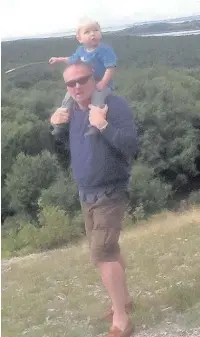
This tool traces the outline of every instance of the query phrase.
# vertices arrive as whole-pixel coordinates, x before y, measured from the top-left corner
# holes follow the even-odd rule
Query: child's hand
[[[55,57],[53,57],[49,59],[49,63],[52,64],[58,63],[59,62],[59,58]]]
[[[106,86],[104,82],[102,81],[98,81],[100,82],[96,83],[96,87],[99,91],[103,90]]]

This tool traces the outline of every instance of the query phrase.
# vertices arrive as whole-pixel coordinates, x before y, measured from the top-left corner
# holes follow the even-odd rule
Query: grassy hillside
[[[101,337],[108,329],[107,324],[98,319],[103,313],[107,305],[107,295],[102,288],[97,274],[90,264],[87,245],[84,241],[78,246],[73,246],[69,248],[56,250],[46,253],[30,255],[22,258],[15,258],[3,262],[2,271],[2,332],[4,337],[19,337],[23,336],[34,337],[59,337],[63,336],[76,337]],[[136,311],[133,316],[138,331],[152,326],[166,319],[173,323],[177,313],[186,313],[184,324],[189,326],[193,324],[200,326],[200,255],[199,251],[200,243],[200,208],[195,208],[181,214],[167,212],[153,217],[147,222],[140,223],[140,226],[133,228],[131,222],[128,230],[124,231],[121,240],[122,248],[128,260],[128,280],[131,293],[135,299],[136,305]]]

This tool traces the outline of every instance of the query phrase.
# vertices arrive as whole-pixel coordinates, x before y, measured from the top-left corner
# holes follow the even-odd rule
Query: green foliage
[[[123,36],[119,36],[115,34],[104,35],[104,41],[112,45],[118,56],[120,67],[128,69],[134,64],[137,67],[145,68],[159,65],[173,67],[185,67],[190,68],[199,66],[200,56],[200,36],[162,37],[136,37],[128,35]],[[32,39],[24,41],[22,40],[14,42],[2,42],[2,71],[24,64],[31,62],[47,61],[52,56],[64,55],[69,56],[77,48],[78,43],[74,38],[64,38]],[[15,81],[23,79],[32,81],[32,85],[46,78],[45,73],[48,72],[49,76],[48,80],[50,80],[60,79],[61,74],[64,67],[59,65],[53,68],[49,66],[39,65],[33,66],[9,75],[12,80],[13,85],[17,84]]]
[[[157,177],[155,177],[154,170],[148,167],[143,164],[137,163],[133,168],[131,180],[130,206],[130,212],[133,213],[136,218],[141,218],[143,214],[148,214],[157,212],[167,207],[167,204],[171,195],[171,186],[163,182]]]
[[[155,37],[145,38],[126,35],[122,37],[115,34],[105,34],[105,41],[113,46],[118,56],[119,65],[115,80],[117,93],[128,98],[134,113],[140,138],[140,153],[132,171],[131,216],[137,220],[168,206],[169,199],[173,204],[173,198],[192,183],[194,187],[200,173],[200,60],[200,36],[170,37]],[[59,65],[52,67],[48,64],[36,65],[2,76],[2,209],[3,231],[6,236],[8,250],[15,252],[21,249],[45,249],[63,244],[61,232],[66,244],[69,237],[77,237],[71,230],[72,219],[80,210],[76,185],[73,181],[69,167],[70,159],[67,139],[64,148],[51,138],[49,117],[56,107],[60,106],[65,90],[62,75],[64,67]],[[8,42],[2,44],[2,72],[15,66],[31,62],[44,61],[55,55],[69,55],[75,50],[77,43],[74,39],[58,38]],[[83,220],[78,217],[75,231],[83,231]],[[191,204],[199,200],[198,191],[190,196]],[[29,242],[28,237],[36,237],[36,239]],[[64,223],[70,232],[65,232]],[[57,229],[56,220],[60,225]]]
[[[51,206],[47,206],[42,209],[39,215],[39,221],[41,228],[39,237],[37,243],[37,247],[41,250],[51,249],[70,243],[74,242],[74,240],[80,237],[82,233],[81,223],[73,221],[65,212],[66,211],[61,210],[57,207]]]
[[[176,179],[180,180],[177,175],[181,174],[185,176],[183,183],[187,181],[189,177],[198,175],[199,171],[196,166],[196,159],[200,157],[200,151],[199,147],[200,135],[199,129],[200,119],[199,110],[200,112],[200,101],[197,99],[200,88],[200,77],[198,80],[190,76],[187,70],[168,70],[164,68],[158,69],[148,69],[140,71],[133,69],[133,73],[134,81],[128,76],[128,72],[125,73],[129,81],[124,83],[123,88],[123,94],[130,100],[137,119],[139,129],[141,145],[140,154],[140,160],[154,167],[156,173],[166,177],[176,184]],[[120,90],[123,82],[123,77],[119,75],[118,81]]]
[[[10,200],[9,195],[5,187],[1,189],[1,218],[3,223],[4,220],[8,215],[10,211],[10,206],[9,208]]]
[[[18,115],[15,122],[2,122],[2,156],[4,159],[2,163],[2,175],[4,179],[9,172],[11,168],[13,163],[16,159],[16,156],[21,152],[27,155],[36,155],[45,149],[52,151],[52,144],[48,128],[47,123],[39,120],[33,121],[28,121],[20,124],[20,119],[25,117]]]
[[[195,191],[190,194],[189,197],[189,203],[193,205],[196,204],[200,204],[200,189],[199,191]]]
[[[65,211],[53,206],[45,206],[40,212],[38,218],[39,228],[35,222],[30,222],[29,219],[22,214],[13,217],[9,217],[6,219],[2,237],[2,253],[5,258],[13,255],[18,255],[31,253],[35,251],[42,251],[55,248],[72,243],[82,236],[84,232],[84,224],[82,216],[78,214],[72,218],[65,213]]]
[[[40,202],[40,205],[44,206],[51,205],[56,207],[57,206],[61,209],[67,212],[67,214],[74,214],[77,210],[79,208],[79,204],[78,191],[76,186],[71,176],[72,175],[67,175],[62,172],[61,172],[56,181],[47,189],[42,191]]]
[[[51,94],[50,96],[45,90],[41,92],[41,90],[32,89],[28,94],[23,100],[23,109],[27,110],[32,114],[39,117],[40,120],[44,120],[50,117],[50,112],[54,106],[55,102],[55,95]]]
[[[13,164],[11,172],[7,175],[6,184],[7,190],[10,196],[10,204],[12,208],[16,211],[23,210],[27,212],[35,211],[37,204],[37,200],[40,195],[41,191],[41,186],[47,189],[56,177],[58,170],[57,163],[55,157],[51,155],[48,151],[43,151],[41,154],[34,157],[25,155],[21,152],[17,157],[15,163]]]
[[[29,223],[31,223],[31,216],[26,213],[21,212],[21,213],[16,214],[13,216],[7,216],[5,220],[3,225],[2,232],[3,237],[6,236],[9,231],[13,229],[16,233],[17,234],[20,229],[25,225]]]
[[[9,257],[13,255],[16,255],[24,253],[32,253],[36,248],[36,239],[38,234],[38,230],[34,224],[31,220],[30,217],[23,213],[11,217],[7,217],[4,223],[2,234],[2,253],[4,257]]]

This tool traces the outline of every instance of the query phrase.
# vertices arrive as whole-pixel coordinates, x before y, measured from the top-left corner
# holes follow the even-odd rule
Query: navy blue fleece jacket
[[[117,187],[127,186],[131,172],[133,159],[138,150],[138,139],[135,122],[132,111],[127,102],[124,98],[113,95],[107,97],[106,103],[108,107],[107,119],[108,123],[107,127],[102,131],[94,135],[85,136],[89,124],[88,115],[88,110],[84,111],[74,107],[69,128],[69,141],[71,156],[71,163],[73,175],[80,191],[87,193],[98,193],[98,190],[112,186]]]

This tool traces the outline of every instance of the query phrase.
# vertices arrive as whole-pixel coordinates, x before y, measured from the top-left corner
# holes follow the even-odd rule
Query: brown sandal
[[[108,337],[131,337],[134,332],[134,327],[131,321],[128,321],[127,327],[126,327],[124,331],[121,331],[119,328],[112,326],[107,336]]]
[[[125,307],[127,315],[128,314],[129,314],[133,311],[135,307],[132,299],[131,301],[127,303]],[[104,315],[104,319],[110,321],[112,320],[113,316],[113,310],[111,309]]]

